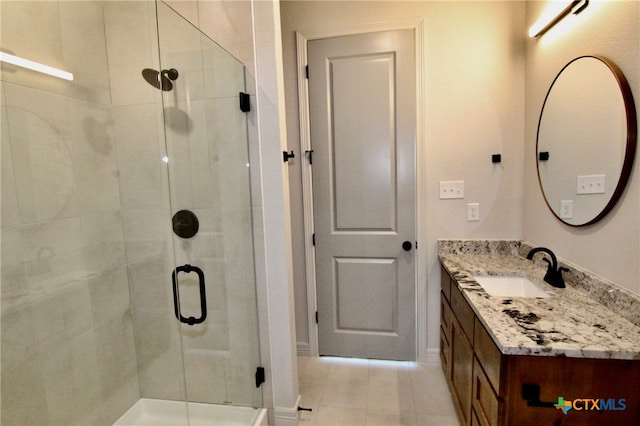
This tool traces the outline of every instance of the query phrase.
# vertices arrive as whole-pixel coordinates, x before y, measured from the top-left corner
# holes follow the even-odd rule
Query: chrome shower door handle
[[[204,273],[200,268],[186,264],[182,266],[176,267],[172,274],[174,309],[176,317],[180,322],[190,325],[199,324],[204,322],[207,316],[206,293]],[[179,291],[178,278],[177,276],[179,272],[189,273],[193,272],[197,273],[199,280],[199,290],[201,310],[201,314],[199,318],[191,317],[187,318],[182,315],[179,308]]]

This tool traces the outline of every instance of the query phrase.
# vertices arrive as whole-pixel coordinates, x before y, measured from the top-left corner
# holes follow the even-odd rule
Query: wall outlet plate
[[[479,203],[469,203],[468,205],[467,203],[468,209],[468,221],[480,221]]]
[[[464,181],[440,181],[440,199],[464,199]]]
[[[560,218],[565,219],[572,219],[573,217],[573,200],[561,200],[560,203]]]

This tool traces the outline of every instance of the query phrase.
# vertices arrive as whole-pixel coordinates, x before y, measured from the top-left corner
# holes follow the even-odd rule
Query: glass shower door
[[[244,68],[242,64],[163,3],[158,2],[158,31],[161,71],[159,76],[164,120],[170,200],[172,218],[167,218],[167,226],[174,229],[172,245],[176,268],[171,276],[175,313],[173,321],[179,321],[186,401],[258,407],[262,405],[261,390],[256,386],[255,373],[260,364],[254,268],[247,129],[246,114],[239,108],[239,93],[245,90]]]
[[[160,1],[59,1],[0,1],[0,51],[73,73],[73,81],[7,63],[0,64],[0,150],[1,168],[0,409],[3,425],[111,425],[141,399],[171,400],[186,412],[186,401],[261,407],[261,392],[254,382],[259,356],[251,219],[246,117],[238,108],[238,93],[244,89],[244,67]],[[179,210],[190,210],[198,217],[199,231],[191,238],[174,235],[172,218]],[[201,269],[204,282],[202,290],[197,269],[181,269],[173,286],[172,275],[184,264]]]

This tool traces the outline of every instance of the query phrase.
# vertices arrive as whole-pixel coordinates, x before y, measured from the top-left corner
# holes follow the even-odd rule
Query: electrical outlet
[[[573,200],[561,200],[560,203],[560,218],[566,219],[570,219],[573,218]]]
[[[464,199],[464,181],[440,181],[440,199]]]
[[[479,203],[469,203],[468,205],[467,203],[468,209],[468,221],[480,221]]]

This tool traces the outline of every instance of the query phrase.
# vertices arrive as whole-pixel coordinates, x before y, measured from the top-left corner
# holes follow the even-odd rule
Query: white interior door
[[[315,40],[308,43],[311,142],[313,149],[313,179],[318,315],[318,341],[320,354],[385,359],[412,360],[416,358],[415,320],[416,316],[415,289],[415,128],[415,59],[413,30],[400,30]]]

